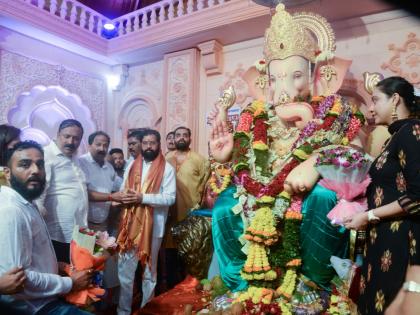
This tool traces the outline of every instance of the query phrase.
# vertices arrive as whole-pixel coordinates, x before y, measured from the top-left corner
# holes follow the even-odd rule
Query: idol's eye
[[[302,77],[303,76],[302,72],[295,72],[293,76],[294,79],[298,79]]]

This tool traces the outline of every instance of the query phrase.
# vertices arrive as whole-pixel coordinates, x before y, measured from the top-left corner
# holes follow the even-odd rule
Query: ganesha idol
[[[290,298],[298,280],[315,287],[328,289],[335,272],[330,264],[330,256],[347,257],[349,249],[349,233],[344,228],[331,225],[326,215],[337,203],[336,193],[317,184],[320,177],[314,166],[318,153],[327,148],[350,145],[361,146],[357,135],[364,122],[363,115],[344,98],[337,94],[351,62],[334,56],[335,42],[334,33],[326,20],[318,15],[310,13],[297,13],[292,15],[285,11],[284,5],[279,4],[265,35],[264,53],[270,93],[268,97],[257,99],[242,110],[238,124],[234,133],[228,128],[226,121],[226,107],[220,106],[213,122],[210,149],[212,157],[221,165],[229,165],[233,173],[232,184],[220,193],[212,212],[212,229],[214,250],[218,261],[222,279],[233,292],[244,291],[249,287],[277,288],[276,293]]]

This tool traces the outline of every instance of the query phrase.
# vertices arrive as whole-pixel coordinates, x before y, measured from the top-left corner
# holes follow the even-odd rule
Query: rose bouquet
[[[368,173],[372,160],[368,155],[348,147],[338,147],[333,149],[328,149],[321,152],[318,157],[315,165],[317,170],[322,177],[320,185],[337,193],[338,203],[327,215],[332,224],[342,225],[344,218],[367,210],[367,202],[364,196],[367,188],[371,180]]]
[[[88,270],[95,270],[92,279],[92,286],[85,290],[75,292],[71,292],[65,297],[68,302],[79,306],[87,306],[94,302],[98,301],[105,294],[105,290],[101,288],[102,282],[102,271],[105,265],[105,261],[108,259],[117,246],[115,237],[110,237],[107,232],[97,232],[76,226],[73,231],[72,240],[70,246],[70,254],[71,266],[66,270],[69,275],[75,270],[77,271]]]

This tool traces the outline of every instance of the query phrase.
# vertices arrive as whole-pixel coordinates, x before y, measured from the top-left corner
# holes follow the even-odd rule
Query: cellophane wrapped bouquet
[[[338,225],[342,225],[344,218],[349,217],[353,215],[367,210],[367,201],[364,196],[367,188],[371,181],[368,173],[372,160],[370,156],[349,147],[337,147],[332,149],[323,150],[319,155],[316,162],[316,168],[322,177],[319,183],[324,187],[336,192],[338,201],[337,205],[329,212],[327,216],[331,221],[332,224]]]
[[[66,272],[70,275],[73,271],[94,270],[92,281],[92,285],[87,289],[75,292],[71,292],[65,296],[67,302],[84,307],[88,306],[97,301],[105,294],[105,290],[101,288],[102,284],[102,271],[104,270],[105,262],[114,252],[117,246],[115,238],[109,236],[107,232],[96,232],[87,228],[80,228],[76,225],[73,231],[72,240],[70,246],[70,256],[71,264]]]

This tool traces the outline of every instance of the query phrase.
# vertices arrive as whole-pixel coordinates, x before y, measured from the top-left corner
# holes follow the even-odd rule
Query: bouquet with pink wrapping
[[[327,215],[332,224],[342,225],[343,219],[353,215],[367,210],[367,201],[364,197],[367,188],[371,181],[368,173],[372,160],[368,155],[348,147],[339,147],[322,151],[319,156],[315,165],[322,178],[319,183],[324,187],[337,192],[338,203]]]

